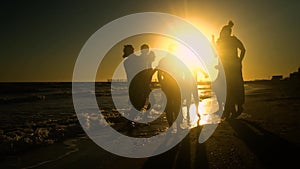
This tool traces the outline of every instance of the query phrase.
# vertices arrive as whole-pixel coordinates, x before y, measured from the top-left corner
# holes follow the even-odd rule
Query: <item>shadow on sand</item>
[[[198,137],[202,128],[203,127],[196,127],[198,128],[193,128],[189,133],[180,143],[170,150],[162,154],[152,157],[148,158],[146,162],[144,164],[143,169],[152,169],[156,168],[173,169],[179,169],[183,168],[187,169],[192,168],[208,168],[208,163],[206,154],[205,145],[203,144],[199,144],[198,141]]]
[[[238,138],[240,138],[256,156],[260,161],[265,168],[294,168],[299,165],[299,146],[289,142],[278,136],[273,134],[254,123],[246,120],[230,120],[229,123],[237,134]]]

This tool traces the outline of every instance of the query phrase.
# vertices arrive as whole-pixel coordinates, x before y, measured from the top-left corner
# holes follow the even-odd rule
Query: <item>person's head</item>
[[[129,56],[130,54],[134,53],[134,49],[132,45],[124,45],[123,52],[123,58],[125,58]]]
[[[232,28],[234,24],[233,23],[232,21],[229,21],[227,25],[223,26],[222,30],[221,28],[220,37],[222,38],[231,36],[232,32]]]
[[[147,44],[143,44],[140,49],[141,49],[141,53],[144,54],[145,54],[149,53],[149,46]]]

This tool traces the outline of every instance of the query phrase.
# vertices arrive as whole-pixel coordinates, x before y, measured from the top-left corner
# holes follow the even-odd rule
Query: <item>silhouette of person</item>
[[[145,60],[141,57],[135,54],[134,53],[134,49],[132,45],[125,45],[123,51],[123,58],[125,58],[125,61],[123,62],[127,78],[127,80],[129,84],[129,97],[133,107],[139,111],[144,107],[145,103],[150,91],[149,90],[149,86],[148,81],[146,81],[147,77],[146,76],[147,71],[145,69]]]
[[[225,118],[236,118],[242,113],[243,109],[242,105],[243,105],[245,100],[244,95],[244,85],[242,73],[242,62],[244,58],[246,50],[242,42],[236,37],[231,35],[232,33],[233,22],[229,20],[229,23],[222,28],[220,32],[220,36],[216,43],[218,53],[221,62],[223,66],[226,77],[227,89],[227,93],[223,116]]]
[[[126,60],[123,63],[126,73],[128,83],[129,82],[131,82],[134,77],[137,71],[138,73],[143,67],[142,60],[136,55],[134,53],[134,49],[132,45],[124,45],[123,54],[123,58]]]
[[[162,91],[165,93],[167,100],[166,108],[165,109],[167,120],[170,128],[178,116],[180,122],[182,122],[183,118],[181,111],[182,98],[181,96],[189,98],[191,97],[191,93],[198,93],[196,92],[192,92],[191,89],[197,89],[192,85],[195,83],[189,82],[194,80],[192,75],[190,71],[185,64],[180,61],[177,57],[172,55],[173,54],[169,54],[161,59],[157,67],[157,72],[158,70],[157,77],[159,82],[161,86]],[[182,123],[176,123],[177,130],[181,130],[180,124]],[[197,101],[194,101],[198,103],[198,94],[193,95],[195,96]],[[183,87],[181,92],[179,85]],[[182,96],[181,94],[182,91]]]
[[[152,75],[153,72],[151,67],[151,71],[148,70],[146,66],[146,57],[134,54],[134,49],[132,45],[125,45],[123,51],[123,58],[125,58],[125,61],[123,62],[127,78],[129,89],[129,98],[132,105],[136,110],[140,111],[144,109],[145,105],[146,103],[147,105],[147,100],[151,91],[149,86],[151,81]]]
[[[154,52],[149,50],[149,45],[145,44],[144,44],[140,46],[141,52],[141,53],[139,57],[143,60],[144,68],[146,69],[144,73],[145,79],[145,84],[148,85],[145,89],[146,94],[148,97],[151,91],[150,86],[152,78],[154,71],[152,65],[153,61],[154,63],[155,57],[156,57]],[[150,108],[149,99],[147,96],[147,105],[143,108],[147,109]]]
[[[150,51],[149,46],[150,45],[144,44],[140,47],[141,51],[141,55],[139,56],[143,57],[143,60],[144,58],[146,64],[145,67],[147,68],[151,68],[152,70],[153,66],[152,68],[152,64],[154,61],[156,56],[155,55],[153,51]]]

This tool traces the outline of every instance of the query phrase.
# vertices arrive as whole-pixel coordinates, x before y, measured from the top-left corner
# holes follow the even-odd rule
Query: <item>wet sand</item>
[[[199,144],[198,137],[202,127],[193,128],[188,136],[179,144],[169,151],[157,156],[149,158],[134,159],[117,156],[110,153],[99,147],[83,134],[77,134],[77,137],[73,137],[60,142],[15,155],[8,155],[0,163],[1,168],[105,168],[115,169],[124,168],[294,168],[299,158],[300,136],[300,85],[289,82],[264,82],[258,82],[246,83],[246,102],[244,106],[245,110],[243,114],[237,119],[222,122],[210,138],[205,143]]]

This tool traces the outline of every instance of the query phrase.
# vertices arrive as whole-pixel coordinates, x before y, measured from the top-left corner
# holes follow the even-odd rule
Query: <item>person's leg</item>
[[[191,101],[191,97],[187,97],[186,99],[187,113],[186,117],[188,126],[191,124],[190,111]],[[196,111],[197,113],[197,110]]]
[[[222,118],[227,119],[230,117],[230,113],[231,109],[230,111],[231,107],[230,104],[228,100],[227,99],[224,107],[224,110],[222,116]]]
[[[168,91],[169,96],[167,98],[167,102],[169,113],[166,114],[169,115],[170,122],[169,123],[170,128],[174,122],[178,119],[178,122],[176,122],[177,130],[181,129],[180,128],[180,125],[183,119],[182,112],[180,111],[181,107],[181,98],[179,90],[177,90],[173,88],[173,90],[170,90],[170,94]]]
[[[180,93],[178,93],[174,96],[173,100],[173,104],[172,108],[173,106],[174,118],[174,122],[177,118],[179,120],[176,122],[177,128],[177,130],[180,130],[181,128],[181,124],[183,120],[183,115],[181,109],[181,104],[182,106],[181,100],[182,102],[181,98]]]
[[[166,93],[167,101],[165,111],[167,120],[169,127],[171,127],[174,121],[173,115],[174,117],[172,110],[172,98],[170,98],[168,93],[164,92]]]
[[[241,64],[239,63],[237,67],[236,76],[236,80],[234,85],[235,91],[235,101],[234,101],[236,104],[236,110],[233,115],[233,118],[237,118],[243,111],[244,110],[242,106],[243,105],[245,101],[244,84],[243,78],[242,75]]]
[[[232,80],[231,76],[228,75],[228,73],[226,75],[226,99],[224,109],[223,115],[222,116],[225,120],[229,118],[230,116],[231,111],[232,107],[233,92],[232,87]],[[227,70],[226,72],[228,72],[228,69]]]
[[[167,121],[169,126],[170,127],[171,127],[174,121],[173,116],[174,118],[173,112],[167,111],[166,112]]]
[[[238,104],[237,106],[237,110],[232,114],[232,118],[236,118],[239,117],[244,110],[241,104]]]
[[[151,92],[151,88],[150,88],[153,72],[153,70],[151,69],[147,69],[145,73],[144,92],[145,93],[144,96],[145,97],[144,100],[145,100],[144,109],[148,110],[152,107],[151,106],[149,99],[149,96]]]

